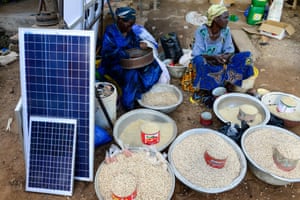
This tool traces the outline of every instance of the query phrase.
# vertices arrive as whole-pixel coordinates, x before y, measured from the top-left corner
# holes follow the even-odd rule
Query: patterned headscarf
[[[121,8],[117,8],[116,11],[116,16],[122,19],[127,20],[136,19],[136,10],[130,7],[119,7]]]
[[[207,20],[206,24],[209,26],[211,26],[212,23],[215,18],[221,15],[225,12],[228,11],[226,7],[220,4],[214,4],[210,6],[207,12]]]

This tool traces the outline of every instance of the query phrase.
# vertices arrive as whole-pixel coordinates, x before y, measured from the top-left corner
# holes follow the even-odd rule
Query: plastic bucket
[[[237,92],[248,92],[246,91],[254,87],[255,81],[259,74],[259,70],[255,67],[253,67],[254,75],[250,77],[249,78],[242,81],[242,83],[241,87],[235,86],[234,86],[233,90]]]
[[[263,20],[264,10],[265,12],[265,7],[256,7],[252,5],[250,7],[249,13],[247,19],[247,23],[251,25],[254,25],[259,23]]]
[[[117,91],[116,86],[108,82],[98,82],[96,83],[97,93],[98,97],[100,97],[111,121],[115,123],[117,111]],[[110,128],[109,123],[99,102],[97,98],[97,96],[95,96],[95,100],[96,104],[95,109],[95,124],[103,128]],[[111,88],[111,91],[107,94],[109,95],[102,94],[102,92],[101,91],[99,95],[99,90],[103,89],[103,90],[107,87]]]

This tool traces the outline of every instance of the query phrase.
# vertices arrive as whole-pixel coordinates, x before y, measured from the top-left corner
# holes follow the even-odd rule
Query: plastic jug
[[[252,0],[252,5],[255,7],[265,7],[267,5],[268,1],[269,0]]]
[[[247,23],[251,25],[254,25],[260,23],[262,21],[265,9],[265,7],[256,7],[252,5],[250,7],[249,13],[247,19]]]

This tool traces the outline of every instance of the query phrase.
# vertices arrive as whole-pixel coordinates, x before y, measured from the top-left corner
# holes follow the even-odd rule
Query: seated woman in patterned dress
[[[193,46],[192,54],[193,58],[192,62],[196,69],[196,76],[194,80],[193,85],[195,91],[193,95],[193,100],[197,100],[201,99],[201,94],[210,92],[215,88],[219,86],[223,86],[227,83],[234,85],[241,86],[243,80],[248,78],[253,75],[253,67],[250,52],[242,52],[236,53],[232,39],[229,26],[228,28],[229,13],[226,7],[218,4],[219,5],[211,5],[207,12],[207,22],[199,27],[195,32],[195,42]]]

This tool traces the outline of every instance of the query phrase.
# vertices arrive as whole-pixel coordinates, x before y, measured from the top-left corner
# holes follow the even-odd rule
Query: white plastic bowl
[[[153,86],[149,92],[174,92],[178,99],[178,100],[175,104],[166,106],[154,106],[145,104],[140,98],[138,101],[139,105],[145,108],[146,108],[159,111],[165,113],[170,113],[174,111],[182,102],[183,100],[183,96],[181,90],[175,86],[171,84],[157,84]]]

